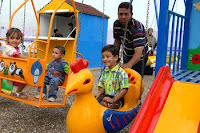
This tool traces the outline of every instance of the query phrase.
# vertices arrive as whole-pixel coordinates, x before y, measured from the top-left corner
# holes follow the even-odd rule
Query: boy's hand
[[[96,99],[98,99],[101,94],[99,93],[98,92],[95,96]]]
[[[102,94],[104,93],[104,88],[98,87],[98,92],[95,96],[96,99]]]
[[[114,99],[115,98],[105,97],[103,99],[104,102],[111,103],[111,104],[115,102]]]

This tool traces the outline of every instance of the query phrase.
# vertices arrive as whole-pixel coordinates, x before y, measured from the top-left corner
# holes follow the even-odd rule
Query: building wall
[[[81,18],[81,13],[79,13],[79,22],[81,26],[81,27],[78,28],[81,29],[80,36],[80,45],[79,42],[79,37],[77,40],[77,51],[83,54],[84,58],[88,60],[89,60],[89,66],[90,68],[97,67],[101,67],[102,63],[101,62],[101,51],[104,45],[105,47],[107,40],[107,32],[108,22],[108,18],[104,18],[104,30],[103,29],[103,17],[100,17],[86,14],[82,14],[82,20],[80,20]],[[102,44],[102,37],[104,31],[104,40],[103,41],[104,43]]]

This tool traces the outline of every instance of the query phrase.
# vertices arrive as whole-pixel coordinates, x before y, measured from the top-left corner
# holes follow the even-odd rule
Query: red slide
[[[140,109],[139,113],[138,113],[130,130],[129,133],[145,133],[150,132],[150,133],[154,132],[154,130],[164,106],[172,85],[175,81],[172,77],[170,71],[169,67],[165,66],[159,70],[159,71],[156,77],[148,94],[143,104]]]

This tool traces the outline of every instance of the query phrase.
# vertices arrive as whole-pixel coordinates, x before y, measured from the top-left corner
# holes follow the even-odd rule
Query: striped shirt
[[[128,76],[126,72],[118,65],[115,66],[115,67],[111,69],[107,68],[103,71],[99,80],[98,86],[102,88],[104,88],[105,92],[106,95],[115,96],[118,94],[121,89],[128,88],[129,86]]]
[[[113,30],[114,33],[113,34],[115,39],[119,39],[121,42],[121,44],[125,44],[123,46],[124,50],[123,51],[123,55],[130,58],[131,59],[135,52],[134,49],[138,47],[144,47],[146,43],[145,34],[146,34],[145,31],[143,24],[136,20],[132,18],[128,25],[127,30],[117,19],[114,23]],[[125,32],[126,30],[126,36],[124,36]]]

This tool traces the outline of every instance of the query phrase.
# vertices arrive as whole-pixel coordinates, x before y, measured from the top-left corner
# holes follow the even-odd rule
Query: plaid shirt
[[[132,18],[128,25],[127,30],[117,19],[114,23],[113,30],[114,33],[113,34],[115,39],[120,39],[122,45],[123,44],[124,44],[123,49],[124,47],[123,54],[123,55],[131,59],[135,52],[134,49],[137,47],[144,47],[146,45],[145,30],[143,24],[136,20]],[[126,31],[126,35],[124,38],[125,30]],[[124,41],[126,42],[123,42]]]
[[[120,90],[124,88],[128,88],[129,86],[128,76],[126,72],[118,65],[115,66],[115,67],[110,70],[111,69],[107,68],[103,71],[99,80],[99,82],[98,86],[103,88],[105,89],[105,93],[106,95],[115,96],[119,93]]]

